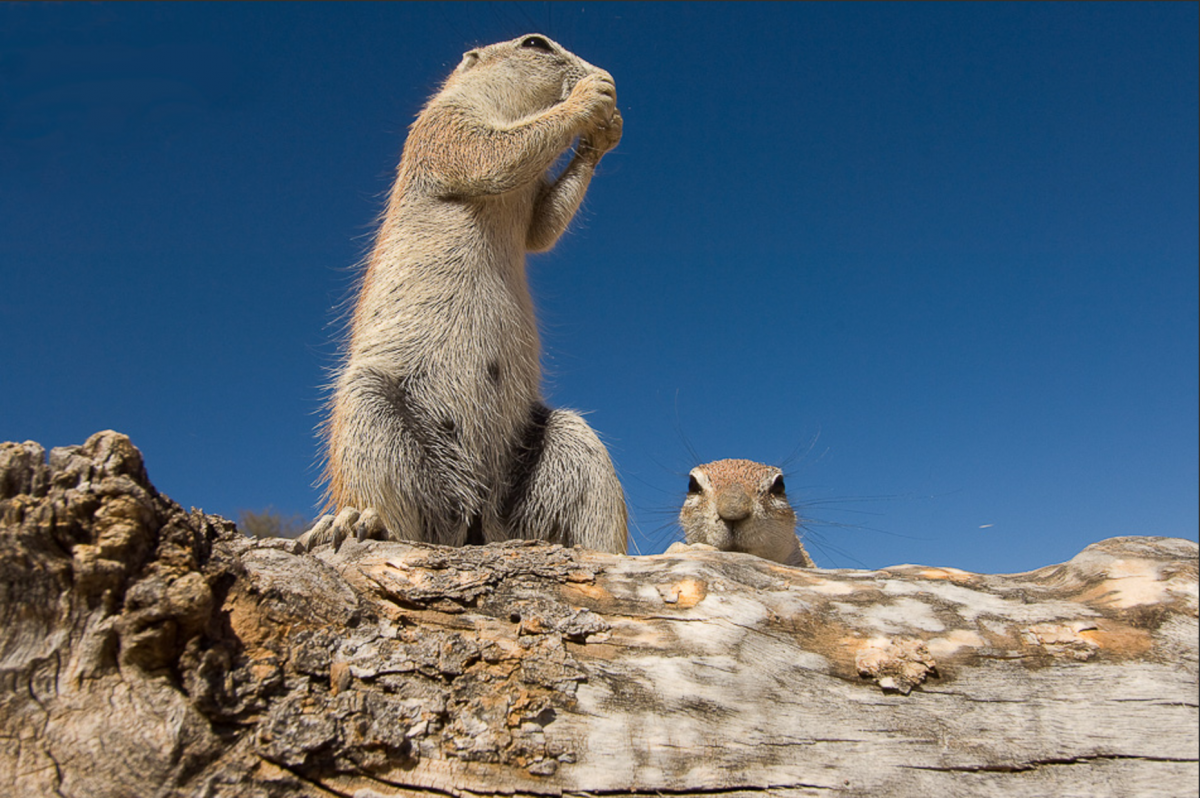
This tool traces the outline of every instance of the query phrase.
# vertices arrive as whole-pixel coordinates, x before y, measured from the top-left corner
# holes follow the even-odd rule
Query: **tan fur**
[[[304,539],[309,546],[345,535],[351,523],[360,537],[386,528],[386,537],[452,544],[530,537],[622,553],[627,549],[624,498],[606,449],[577,413],[547,410],[541,403],[539,339],[525,272],[525,252],[552,248],[577,211],[599,159],[619,141],[622,125],[611,76],[536,33],[469,52],[412,124],[378,236],[363,276],[353,316],[346,359],[337,376],[325,434],[328,495],[331,508],[363,510],[364,521],[323,519]],[[578,136],[576,152],[560,177],[549,183],[545,173]]]
[[[691,548],[707,548],[748,553],[789,565],[816,567],[796,535],[797,518],[786,496],[780,469],[746,460],[724,459],[696,467],[690,472],[689,491],[679,515],[679,521],[685,533],[686,544],[675,543],[668,549],[669,553],[685,551]]]

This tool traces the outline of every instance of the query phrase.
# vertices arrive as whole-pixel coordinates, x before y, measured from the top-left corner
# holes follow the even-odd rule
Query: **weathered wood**
[[[714,552],[628,558],[525,542],[456,549],[369,541],[300,555],[290,540],[250,541],[225,520],[180,508],[152,488],[137,451],[124,436],[102,432],[80,447],[54,450],[47,465],[37,444],[0,445],[0,793],[24,796],[214,796],[671,794],[1180,796],[1197,794],[1197,544],[1174,538],[1117,537],[1091,546],[1069,562],[1023,574],[996,576],[914,565],[871,571],[793,569],[745,555]]]

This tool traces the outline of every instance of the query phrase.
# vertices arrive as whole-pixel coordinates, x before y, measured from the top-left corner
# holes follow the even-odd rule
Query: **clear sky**
[[[679,531],[672,525],[692,464],[737,456],[784,465],[791,498],[813,522],[807,540],[818,565],[857,568],[912,562],[1009,573],[1062,561],[1105,536],[1136,534],[1198,537],[1198,4],[302,4],[4,4],[0,7],[0,438],[67,446],[105,427],[128,433],[144,453],[154,484],[178,502],[228,516],[265,506],[311,516],[318,501],[315,428],[346,300],[412,118],[466,49],[538,30],[614,75],[626,128],[620,146],[606,157],[569,235],[529,265],[543,332],[547,398],[583,411],[609,444],[631,504],[633,544],[644,553],[660,552]]]

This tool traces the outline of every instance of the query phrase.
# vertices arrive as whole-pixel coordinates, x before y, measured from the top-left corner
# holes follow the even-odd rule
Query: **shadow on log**
[[[291,540],[247,540],[226,520],[181,508],[152,488],[139,453],[125,436],[107,432],[46,455],[38,444],[0,444],[0,720],[0,792],[16,796],[235,796],[708,795],[1195,795],[1197,791],[1197,544],[1183,539],[1128,537],[1094,543],[1069,562],[1015,575],[979,575],[948,568],[901,566],[877,571],[793,569],[745,555],[722,553],[621,557],[524,541],[459,549],[369,541],[298,555]]]

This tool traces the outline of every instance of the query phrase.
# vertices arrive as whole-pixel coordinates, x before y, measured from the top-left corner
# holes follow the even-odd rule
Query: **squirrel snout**
[[[717,514],[725,521],[735,522],[747,518],[751,513],[751,498],[745,490],[735,486],[726,490],[718,496],[716,503]]]

